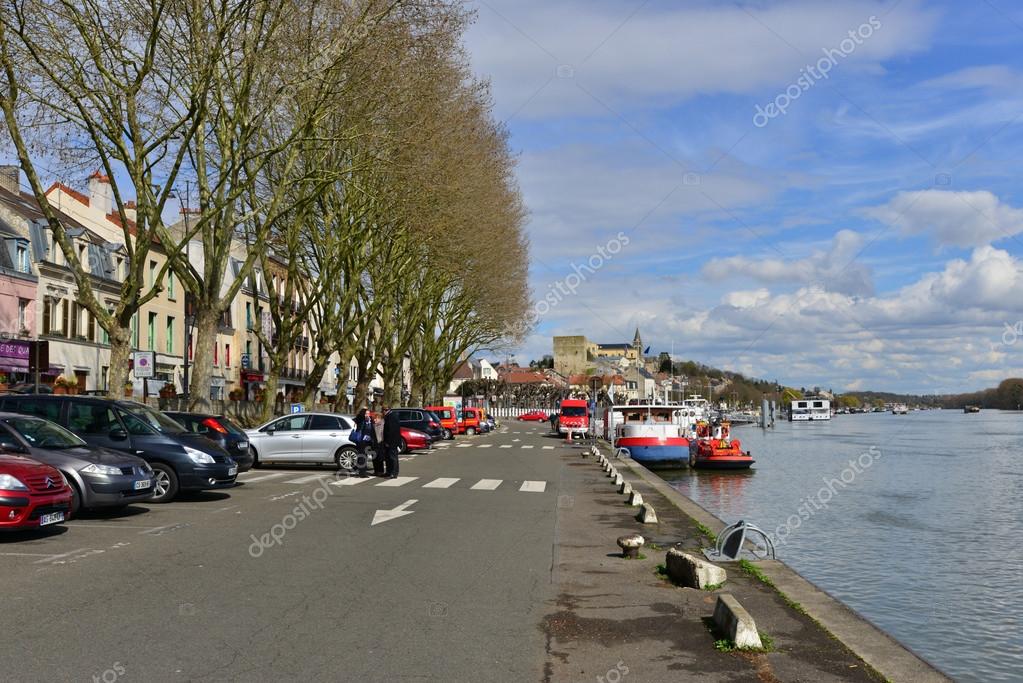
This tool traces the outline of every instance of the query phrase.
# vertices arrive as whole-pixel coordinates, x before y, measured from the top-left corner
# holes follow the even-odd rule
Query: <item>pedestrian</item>
[[[386,476],[386,447],[384,435],[384,420],[382,416],[378,419],[374,418],[372,413],[368,413],[371,417],[373,426],[374,442],[373,452],[374,450],[373,467],[375,476]]]
[[[355,464],[358,478],[367,478],[367,472],[368,452],[376,450],[376,438],[373,417],[364,406],[355,417],[355,429],[349,439],[355,444],[358,451]]]
[[[385,406],[384,423],[384,436],[383,440],[387,456],[387,476],[392,479],[397,478],[399,469],[399,462],[398,451],[401,440],[401,426],[399,413],[392,410],[388,410]]]
[[[558,416],[556,412],[552,412],[549,417],[552,432],[558,432],[558,427],[557,423],[558,421]]]

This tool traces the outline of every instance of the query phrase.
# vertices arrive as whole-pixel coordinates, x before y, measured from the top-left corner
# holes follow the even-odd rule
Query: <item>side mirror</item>
[[[109,432],[109,438],[114,441],[123,441],[127,440],[128,436],[127,432],[124,430],[119,428],[115,428]]]
[[[270,436],[274,435],[276,430],[272,427],[268,428],[267,428],[265,433]]]
[[[0,439],[0,452],[19,454],[27,454],[28,450],[24,446],[10,438]]]

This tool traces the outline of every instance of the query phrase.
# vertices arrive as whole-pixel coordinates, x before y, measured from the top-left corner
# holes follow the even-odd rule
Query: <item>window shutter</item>
[[[62,298],[63,316],[63,326],[62,331],[65,337],[69,335],[70,325],[70,309],[68,300]]]

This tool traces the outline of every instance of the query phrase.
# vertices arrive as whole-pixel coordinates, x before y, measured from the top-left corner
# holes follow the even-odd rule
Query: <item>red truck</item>
[[[580,399],[566,399],[561,402],[558,421],[558,429],[560,434],[566,434],[573,437],[577,434],[582,435],[588,432],[590,417],[587,401]]]
[[[480,408],[472,407],[461,408],[458,421],[459,433],[473,435],[481,432],[481,428],[482,412]]]

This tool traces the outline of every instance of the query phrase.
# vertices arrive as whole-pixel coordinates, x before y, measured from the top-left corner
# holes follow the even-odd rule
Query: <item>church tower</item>
[[[643,347],[642,340],[638,326],[637,326],[634,338],[632,345],[636,352],[638,359],[642,359],[643,355]]]

